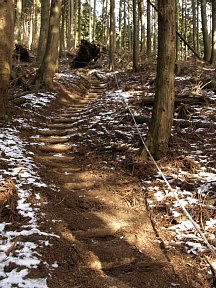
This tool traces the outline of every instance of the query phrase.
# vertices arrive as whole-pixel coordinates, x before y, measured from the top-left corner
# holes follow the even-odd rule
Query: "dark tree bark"
[[[13,26],[14,28],[13,22],[14,8],[13,1],[11,0],[6,1],[0,0],[0,40],[1,38],[0,45],[0,120],[4,120],[6,116],[7,111],[6,111],[8,99],[8,92],[11,70],[11,64],[13,45]]]
[[[216,0],[212,0],[212,47],[210,63],[213,64],[216,62]]]
[[[109,34],[110,40],[109,46],[110,44],[109,51],[109,69],[112,70],[114,69],[115,53],[115,0],[110,0],[110,30]]]
[[[176,36],[175,5],[175,1],[167,0],[158,0],[158,8],[159,12],[158,17],[158,54],[157,71],[156,86],[155,101],[148,135],[147,136],[146,144],[155,159],[159,159],[166,154],[171,133],[171,129],[173,120],[174,98],[174,72],[176,49]],[[146,156],[146,152],[144,151],[144,156]]]
[[[44,54],[46,47],[48,33],[49,25],[49,20],[50,4],[50,0],[45,0],[47,1],[41,0],[41,23],[39,41],[37,55],[37,63],[40,64],[41,64],[42,60],[43,60]]]
[[[138,0],[139,13],[141,30],[141,56],[143,59],[141,60],[144,60],[144,54],[146,46],[145,39],[145,23],[144,8],[144,4],[142,0]]]
[[[82,42],[81,41],[81,0],[77,0],[77,8],[78,22],[77,33],[78,31],[78,43]]]
[[[50,12],[49,27],[48,36],[45,54],[42,62],[40,67],[37,72],[35,81],[35,85],[40,87],[42,85],[49,87],[52,87],[53,83],[53,77],[58,67],[59,47],[60,31],[60,27],[61,5],[61,0],[52,0],[51,5]]]
[[[206,4],[206,0],[202,0],[201,3],[201,9],[202,27],[203,40],[204,50],[204,60],[209,61],[210,59],[210,51],[209,38],[207,25],[207,21]]]
[[[151,2],[147,1],[147,57],[149,58],[151,55],[151,10],[150,3]]]
[[[139,45],[138,28],[138,17],[137,10],[138,6],[137,4],[137,0],[133,0],[133,69],[136,73],[138,70],[138,61]]]

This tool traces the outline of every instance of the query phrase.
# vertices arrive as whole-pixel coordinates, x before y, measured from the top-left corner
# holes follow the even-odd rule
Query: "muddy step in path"
[[[77,139],[85,139],[89,135],[83,133],[83,125],[88,125],[88,114],[90,110],[95,109],[92,105],[107,90],[108,82],[105,76],[99,77],[94,74],[89,77],[89,88],[88,93],[75,103],[59,106],[51,120],[46,123],[42,123],[33,139],[32,149],[36,150],[35,159],[39,163],[42,178],[50,184],[59,189],[47,189],[44,193],[44,199],[46,203],[43,207],[50,229],[56,233],[59,237],[50,240],[51,246],[46,248],[46,253],[42,256],[49,263],[56,263],[57,268],[52,271],[48,280],[49,287],[82,288],[122,288],[175,287],[172,285],[181,285],[177,287],[189,287],[187,283],[183,283],[175,268],[175,264],[168,256],[165,250],[161,249],[144,204],[139,198],[140,189],[138,180],[134,177],[117,170],[107,172],[100,170],[99,155],[95,155],[93,163],[89,159],[91,148],[77,144]],[[48,230],[46,222],[40,224]]]

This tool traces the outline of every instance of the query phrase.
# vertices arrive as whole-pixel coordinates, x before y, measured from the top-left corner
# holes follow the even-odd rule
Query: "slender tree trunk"
[[[192,0],[192,4],[193,20],[193,47],[196,52],[197,50],[197,36],[198,38],[197,31],[197,16],[196,11],[197,13],[197,7],[196,9],[197,2],[196,0]]]
[[[102,0],[102,44],[105,45],[105,33],[106,29],[105,28],[106,24],[105,26],[106,20],[106,9],[105,0]]]
[[[13,44],[13,34],[14,22],[13,24],[14,8],[13,1],[11,0],[6,1],[0,0],[0,24],[1,22],[0,37],[1,40],[0,45],[0,120],[4,120],[6,116],[7,112],[8,92],[10,78],[11,68],[11,64]]]
[[[176,3],[176,28],[178,32],[179,30],[179,0],[177,0]],[[179,37],[178,36],[177,38],[176,36],[176,61],[180,60],[179,59],[180,42]]]
[[[68,3],[68,13],[67,17],[68,19],[67,24],[68,22],[67,27],[67,50],[70,51],[72,46],[72,19],[73,13],[72,9],[73,5],[73,0],[69,0]]]
[[[48,33],[49,25],[49,18],[50,4],[50,0],[45,1],[41,0],[41,23],[40,32],[38,49],[37,54],[37,64],[41,64],[41,63],[43,59],[46,47]]]
[[[110,0],[110,35],[109,52],[109,68],[110,70],[114,70],[115,54],[115,0]]]
[[[212,45],[211,56],[210,63],[212,64],[216,63],[216,0],[212,0]]]
[[[187,41],[188,28],[187,23],[187,1],[185,1],[184,17],[184,39]],[[184,59],[186,62],[187,58],[187,54],[188,48],[187,50],[187,45],[184,45]]]
[[[34,12],[30,12],[29,17],[29,25],[30,23],[29,27],[28,40],[28,49],[31,49],[32,45],[33,34],[33,30],[34,16]],[[34,11],[34,7],[33,5],[33,9]]]
[[[53,77],[58,67],[59,46],[60,36],[60,23],[61,9],[61,5],[62,1],[60,0],[52,0],[51,5],[50,12],[49,27],[48,36],[45,54],[41,65],[37,72],[35,81],[35,85],[38,86],[44,85],[48,87],[52,87],[53,83]]]
[[[111,2],[113,0],[106,0],[106,24],[105,39],[105,45],[108,47],[110,43],[109,44],[110,39],[109,35],[110,27],[111,23],[110,25],[110,11],[109,6],[110,8]]]
[[[20,43],[21,41],[21,29],[20,29],[22,24],[21,20],[22,12],[22,0],[17,0],[15,14],[15,23],[14,34],[14,38],[15,42]]]
[[[138,27],[137,22],[138,18],[137,11],[137,0],[133,0],[133,69],[136,73],[138,70],[138,66],[139,48],[139,44]]]
[[[185,0],[182,0],[181,19],[181,35],[184,35],[185,37],[184,32],[184,25],[185,27],[184,22],[184,14],[185,4]],[[185,51],[184,48],[185,43],[182,41],[181,42],[181,60],[183,60],[185,56],[184,51]]]
[[[207,21],[206,4],[206,0],[202,0],[201,3],[201,9],[202,27],[203,38],[204,52],[204,60],[209,61],[210,59],[210,51],[209,38],[207,25]]]
[[[61,13],[60,30],[60,43],[59,50],[60,48],[59,54],[61,55],[65,50],[65,34],[66,18],[66,5],[62,5],[61,9]],[[65,0],[61,0],[65,3],[67,2]]]
[[[76,21],[75,14],[75,2],[74,0],[70,0],[71,12],[70,10],[71,14],[71,34],[70,38],[71,40],[70,51],[73,48],[75,48],[74,29],[75,31],[75,19]]]
[[[130,51],[132,50],[131,39],[132,38],[131,35],[132,34],[131,31],[131,0],[128,0],[128,50]]]
[[[89,41],[92,42],[92,13],[91,0],[89,2]]]
[[[153,12],[153,47],[154,55],[158,54],[157,53],[157,33],[158,35],[157,30],[157,13],[155,9]]]
[[[73,47],[76,48],[77,46],[77,30],[78,14],[78,0],[74,0],[74,38],[73,36],[74,40],[73,43],[74,43]]]
[[[158,19],[158,55],[157,70],[156,87],[155,100],[152,115],[149,131],[146,142],[147,146],[155,159],[159,159],[167,153],[173,120],[174,98],[174,72],[176,49],[176,38],[175,1],[165,0],[158,0],[158,8],[159,12]],[[145,156],[146,151],[143,151]]]
[[[151,15],[150,11],[151,12],[150,8],[150,4],[147,0],[147,57],[150,58],[151,54],[151,16],[150,13]]]
[[[38,16],[39,4],[39,0],[35,0],[34,2],[34,6],[32,18],[33,19],[32,32],[31,49],[33,50],[37,49],[38,45]]]
[[[126,19],[127,19],[126,4],[126,0],[124,0],[124,23],[123,36],[124,34],[123,39],[123,44],[124,50],[126,50],[127,42],[127,24]]]
[[[96,33],[96,0],[94,0],[93,15],[93,36],[92,39],[93,37],[93,41],[95,41]]]
[[[78,43],[82,42],[81,41],[81,0],[77,0],[78,2],[77,1],[78,5],[78,14],[77,12],[78,18],[78,27],[77,31],[78,35],[77,40],[78,38]]]
[[[199,20],[199,1],[197,0],[197,8],[196,6],[197,10],[197,13],[196,11],[197,17],[197,33],[196,31],[197,37],[197,44],[196,45],[197,49],[197,53],[200,54],[200,49],[199,34],[199,27],[200,29]]]
[[[144,61],[145,45],[145,25],[144,8],[144,2],[143,0],[139,0],[139,7],[140,15],[141,31],[141,56],[143,59]]]
[[[122,0],[120,0],[119,5],[119,28],[118,43],[118,47],[121,51],[122,47]]]

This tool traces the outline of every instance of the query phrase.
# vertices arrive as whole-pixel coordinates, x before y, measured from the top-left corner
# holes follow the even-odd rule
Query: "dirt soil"
[[[49,272],[48,287],[83,288],[133,288],[204,287],[211,286],[199,267],[196,257],[185,253],[178,249],[170,249],[165,245],[166,235],[162,236],[151,212],[146,204],[146,195],[141,187],[140,174],[146,175],[154,170],[150,164],[138,164],[136,173],[132,173],[133,168],[130,161],[123,165],[115,161],[115,154],[118,147],[113,146],[113,150],[106,153],[102,143],[98,143],[93,134],[88,134],[88,112],[96,118],[98,110],[90,105],[110,87],[109,78],[100,80],[94,73],[89,77],[89,81],[60,83],[60,81],[56,80],[57,99],[42,110],[40,115],[35,115],[33,120],[39,130],[23,129],[21,133],[23,138],[29,142],[29,150],[34,152],[35,161],[40,168],[40,176],[49,187],[40,191],[42,196],[40,208],[42,212],[40,222],[41,230],[59,235],[48,240],[52,244],[40,250],[41,256],[48,264],[56,262],[59,266],[48,272],[46,265],[32,271],[30,277],[45,277]],[[86,115],[84,122],[80,121],[73,133],[73,124],[78,118],[82,120],[82,115]],[[11,108],[14,118],[17,113],[23,113],[19,109],[15,111]],[[87,139],[95,140],[95,145],[89,145]],[[27,118],[33,115],[23,115]],[[57,191],[52,187],[58,187]],[[99,129],[96,124],[95,129]]]

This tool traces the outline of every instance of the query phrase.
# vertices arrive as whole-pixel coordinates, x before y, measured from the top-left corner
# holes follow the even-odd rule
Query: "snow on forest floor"
[[[40,191],[46,188],[46,184],[42,182],[39,176],[38,168],[34,162],[32,152],[28,151],[27,147],[29,143],[19,136],[23,128],[37,129],[29,116],[15,118],[6,126],[0,129],[0,147],[1,159],[0,168],[1,192],[10,178],[16,183],[16,189],[18,193],[17,206],[19,216],[26,220],[21,222],[14,227],[14,223],[5,217],[4,221],[0,223],[0,287],[9,287],[16,285],[23,287],[47,287],[46,278],[27,278],[30,269],[36,269],[42,261],[37,249],[49,245],[48,237],[59,237],[53,233],[45,233],[39,229],[38,222],[41,216],[40,207],[41,199]],[[216,226],[215,212],[216,208],[216,154],[215,150],[216,136],[215,129],[207,128],[200,128],[195,130],[191,127],[181,129],[173,129],[172,142],[172,148],[178,151],[177,157],[160,161],[159,165],[173,189],[176,189],[181,202],[188,210],[201,229],[211,245],[216,246],[216,240],[215,236]],[[140,148],[138,132],[125,105],[123,97],[135,114],[150,114],[152,108],[135,105],[134,100],[134,91],[125,91],[119,90],[114,92],[110,91],[84,108],[80,117],[77,113],[72,136],[76,137],[77,145],[90,147],[89,157],[95,150],[104,152],[103,169],[110,170],[115,170],[116,165],[120,165],[124,169],[132,173],[136,172],[137,163],[136,156]],[[177,201],[169,191],[160,174],[152,167],[149,171],[143,171],[143,175],[140,175],[143,191],[149,209],[154,213],[154,217],[161,231],[166,233],[165,245],[174,249],[183,249],[184,252],[199,256],[210,254],[204,243],[190,222],[184,215]],[[56,98],[56,94],[48,93],[41,93],[22,96],[29,100],[23,106],[23,110],[27,113],[40,116],[41,109]],[[216,95],[209,91],[206,97],[211,99],[211,105],[194,105],[191,119],[208,122],[213,122],[216,109]],[[147,129],[147,124],[138,124],[141,135],[145,140]],[[43,263],[49,270],[56,269],[58,265],[54,263],[50,265]],[[30,235],[37,235],[37,241],[27,240]],[[34,204],[30,203],[32,195],[36,199]],[[206,264],[204,260],[201,268],[206,269]],[[64,73],[60,75],[64,80]],[[21,242],[23,236],[26,240]]]
[[[159,162],[159,165],[173,189],[176,191],[182,205],[185,206],[192,217],[197,223],[213,250],[215,250],[216,242],[216,221],[215,217],[216,203],[216,153],[215,149],[216,137],[214,126],[210,125],[214,123],[216,108],[216,94],[210,91],[207,93],[204,91],[206,99],[210,100],[211,104],[205,105],[191,105],[190,110],[190,121],[196,121],[209,123],[209,127],[195,129],[192,127],[173,129],[172,136],[172,146],[177,153],[177,156],[171,157]],[[138,99],[138,85],[135,81],[131,83],[131,87],[136,86],[136,90],[108,92],[100,99],[95,101],[88,107],[83,112],[74,124],[74,128],[77,144],[91,147],[93,153],[94,149],[103,151],[104,155],[104,169],[115,169],[116,162],[119,162],[124,168],[132,165],[134,170],[137,152],[140,148],[139,141],[139,135],[128,111],[128,107],[137,115],[150,116],[151,108],[134,105],[134,96]],[[147,203],[154,214],[157,223],[161,230],[165,230],[170,236],[164,240],[166,247],[186,252],[200,257],[211,254],[191,222],[184,214],[177,199],[169,189],[158,171],[154,174],[143,171],[143,177],[141,174],[142,189],[147,198]],[[147,124],[137,125],[141,136],[145,139],[147,131]],[[191,87],[184,87],[183,93],[191,93]],[[183,82],[191,77],[178,77],[178,81]],[[106,162],[107,155],[113,158],[113,162]],[[79,135],[79,126],[82,122],[82,131]],[[202,269],[206,269],[206,262],[204,259]],[[130,87],[130,82],[126,84]],[[176,112],[174,118],[178,115]]]
[[[46,278],[25,278],[29,273],[29,269],[36,269],[41,263],[40,255],[37,251],[37,247],[43,247],[49,245],[47,237],[60,237],[52,233],[46,233],[40,230],[38,226],[38,216],[42,216],[40,210],[41,201],[39,201],[41,197],[40,193],[35,191],[46,188],[46,184],[42,182],[38,173],[38,168],[34,162],[31,152],[26,149],[28,143],[19,136],[19,132],[24,128],[36,129],[30,119],[20,118],[15,118],[11,123],[0,129],[0,151],[1,155],[0,176],[0,188],[2,193],[9,189],[8,184],[13,180],[16,186],[18,200],[15,195],[11,195],[12,199],[17,205],[18,214],[20,218],[25,219],[24,224],[18,220],[14,230],[14,219],[11,219],[11,206],[7,207],[10,211],[1,211],[1,220],[5,215],[6,220],[0,223],[0,286],[5,288],[8,287],[14,287],[13,285],[19,285],[15,287],[46,287]],[[40,113],[40,108],[46,105],[51,101],[55,99],[57,95],[44,93],[38,94],[29,94],[22,97],[28,100],[27,104],[24,104],[26,113]],[[31,235],[38,236],[37,243],[28,239]],[[36,200],[34,204],[31,203],[30,199],[33,195]],[[55,262],[52,266],[48,268],[52,269],[55,267]],[[42,264],[48,266],[47,262]],[[20,239],[27,239],[23,241]]]

